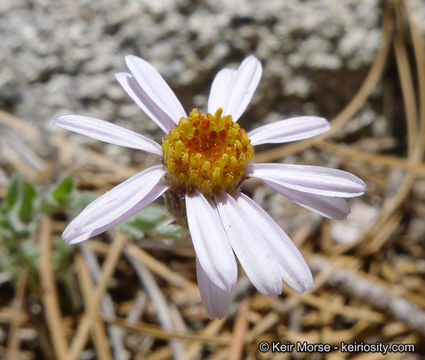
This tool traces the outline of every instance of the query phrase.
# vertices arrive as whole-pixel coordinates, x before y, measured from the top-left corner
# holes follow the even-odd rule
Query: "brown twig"
[[[21,313],[23,306],[24,299],[26,286],[29,272],[28,268],[23,268],[20,272],[16,286],[15,298],[13,305],[13,316],[10,323],[9,332],[8,346],[6,356],[6,360],[14,360],[19,358],[19,340],[18,333],[22,318]]]
[[[414,51],[416,63],[416,67],[418,75],[419,101],[419,110],[420,130],[419,137],[424,140],[425,136],[425,48],[422,34],[420,32],[417,25],[418,21],[415,17],[415,15],[409,6],[410,2],[406,1],[404,5],[406,6],[406,11],[408,15],[407,20],[410,29]],[[425,143],[423,140],[422,145],[422,153],[425,149]]]
[[[167,331],[174,331],[175,329],[173,322],[172,322],[170,310],[154,278],[148,269],[143,263],[133,256],[130,253],[126,248],[124,252],[127,258],[134,268],[136,273],[144,287],[153,304],[162,328]],[[183,345],[175,340],[170,342],[170,346],[172,350],[173,356],[176,359],[183,353]]]
[[[112,275],[119,260],[123,249],[127,240],[124,235],[118,234],[116,237],[106,258],[102,268],[102,277],[95,289],[93,289],[91,296],[93,300],[93,308],[98,309],[109,280]],[[79,326],[75,335],[70,349],[69,360],[77,360],[87,341],[89,331],[96,319],[97,312],[91,311],[85,313],[79,324]]]
[[[76,155],[80,155],[86,161],[90,161],[94,164],[110,171],[122,178],[129,177],[144,169],[135,170],[134,168],[123,166],[100,154],[85,148],[83,148],[69,141],[63,136],[59,135],[55,135],[53,138],[53,142],[58,149],[60,153],[60,158],[66,159],[66,162],[71,162],[72,157]]]
[[[147,253],[147,252],[133,244],[129,244],[127,247],[127,250],[131,256],[133,256],[146,265],[151,271],[160,276],[169,282],[176,286],[181,287],[193,292],[199,293],[198,286],[192,282],[186,279],[177,273],[172,271],[166,266]]]
[[[189,332],[185,334],[178,332],[164,331],[161,327],[149,324],[138,322],[130,324],[127,320],[118,317],[114,318],[110,318],[103,315],[100,317],[106,322],[118,325],[130,331],[137,332],[143,334],[149,335],[156,338],[166,340],[176,339],[190,341],[197,341],[205,344],[220,345],[229,345],[231,341],[231,335],[206,336],[201,333]]]
[[[425,336],[425,311],[415,304],[400,296],[394,295],[384,286],[370,280],[365,276],[359,276],[359,272],[354,272],[340,266],[339,271],[334,273],[328,281],[328,284],[356,298],[366,302],[376,308],[382,311],[388,311],[392,314],[394,318],[404,323],[410,328]],[[325,258],[317,256],[312,256],[308,261],[313,272],[318,273],[325,271],[332,265]]]
[[[76,263],[78,277],[84,299],[85,306],[88,312],[97,312],[97,308],[95,308],[92,300],[91,293],[92,288],[93,289],[94,285],[91,279],[87,266],[81,256],[77,254],[75,263]],[[103,323],[99,320],[94,322],[92,329],[92,335],[94,344],[96,351],[96,356],[101,360],[112,360],[112,355],[109,348],[109,343],[108,339]]]
[[[42,299],[44,306],[46,320],[52,339],[53,345],[56,355],[59,360],[68,360],[68,346],[63,326],[61,315],[52,262],[51,239],[51,220],[46,214],[42,220],[41,224],[40,237],[41,254],[40,259],[40,277],[42,289]]]
[[[242,359],[246,335],[248,329],[248,325],[247,314],[249,310],[249,298],[245,298],[240,305],[240,309],[237,316],[236,316],[233,328],[233,337],[229,356],[229,360],[238,360]]]
[[[226,322],[226,319],[214,319],[207,324],[204,329],[200,330],[200,334],[206,336],[216,336],[222,328]],[[194,342],[186,347],[185,351],[178,360],[189,360],[195,358],[199,352],[202,348],[202,343],[197,341],[198,342]]]
[[[361,160],[373,164],[379,164],[379,165],[391,168],[398,168],[404,170],[408,170],[414,172],[418,175],[425,175],[425,163],[414,164],[408,161],[408,159],[397,157],[385,155],[369,153],[364,151],[359,150],[350,146],[341,145],[339,144],[327,141],[324,141],[314,145],[318,148],[323,150],[330,151],[342,157],[346,157],[350,159],[354,158],[357,160]]]
[[[111,344],[115,360],[126,360],[127,358],[123,340],[123,330],[113,325],[108,327],[108,332],[111,340]],[[85,262],[89,269],[92,276],[97,284],[100,281],[101,275],[101,269],[96,257],[93,251],[85,244],[81,244],[80,249],[84,258]],[[111,297],[108,293],[105,293],[102,300],[101,305],[102,312],[111,317],[115,316],[115,313],[113,301]]]

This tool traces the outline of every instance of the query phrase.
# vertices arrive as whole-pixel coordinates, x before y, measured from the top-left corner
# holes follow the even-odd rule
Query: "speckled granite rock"
[[[57,115],[65,113],[82,113],[126,124],[128,128],[155,134],[156,128],[119,87],[114,78],[114,72],[125,70],[124,55],[130,53],[138,55],[150,61],[163,75],[174,89],[188,111],[194,106],[204,107],[212,79],[217,70],[224,66],[236,66],[247,55],[253,53],[262,61],[264,69],[263,79],[242,122],[249,128],[260,122],[302,113],[318,113],[325,116],[333,116],[342,108],[357,89],[374,58],[380,42],[380,2],[376,0],[285,0],[256,1],[252,0],[215,1],[163,0],[138,2],[126,0],[120,1],[104,0],[100,1],[2,0],[0,7],[0,31],[4,48],[0,70],[0,106],[24,117],[35,116],[37,121],[52,121]],[[25,103],[30,97],[38,112],[29,111]]]

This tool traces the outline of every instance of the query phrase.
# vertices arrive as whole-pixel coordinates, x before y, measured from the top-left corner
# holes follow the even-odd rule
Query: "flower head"
[[[233,122],[231,115],[222,116],[223,109],[219,107],[214,115],[200,113],[194,108],[187,119],[182,118],[179,123],[167,136],[162,145],[164,165],[167,171],[166,178],[173,187],[180,188],[190,193],[197,189],[206,196],[210,197],[223,191],[232,193],[245,174],[245,166],[253,157],[254,151],[247,134],[237,123]]]
[[[117,73],[116,78],[128,94],[139,106],[166,134],[161,146],[147,137],[98,119],[75,115],[60,116],[55,123],[66,129],[110,143],[146,151],[161,156],[162,165],[150,167],[120,184],[87,206],[65,229],[62,239],[71,244],[86,240],[107,230],[144,208],[165,192],[169,191],[184,197],[188,224],[195,250],[197,275],[202,299],[209,317],[223,317],[227,311],[231,289],[237,279],[236,256],[254,286],[262,293],[272,296],[282,293],[282,280],[300,293],[313,287],[312,275],[303,257],[287,235],[262,208],[239,190],[242,180],[252,177],[261,179],[275,190],[299,204],[326,217],[340,219],[345,218],[351,209],[343,198],[362,195],[367,187],[361,179],[347,172],[324,167],[270,163],[256,164],[252,162],[255,146],[266,143],[283,143],[307,138],[326,132],[330,125],[324,118],[309,116],[291,118],[260,127],[248,133],[236,123],[249,103],[261,77],[262,69],[260,62],[253,56],[246,58],[237,70],[225,68],[218,73],[213,82],[208,103],[208,111],[204,113],[194,109],[187,115],[179,101],[159,73],[147,62],[135,56],[127,56],[126,61],[131,73]]]

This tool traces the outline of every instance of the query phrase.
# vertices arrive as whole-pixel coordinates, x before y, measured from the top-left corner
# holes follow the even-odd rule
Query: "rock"
[[[195,2],[186,0],[166,0],[137,3],[127,0],[117,3],[111,0],[96,2],[85,0],[60,4],[50,0],[30,1],[2,0],[0,29],[4,45],[12,55],[16,67],[30,85],[40,120],[50,121],[54,114],[69,112],[87,114],[106,119],[125,118],[130,122],[136,121],[140,131],[152,132],[155,126],[148,122],[145,115],[138,115],[128,96],[115,82],[114,72],[127,71],[123,57],[130,53],[143,57],[154,65],[180,97],[188,112],[194,106],[204,106],[214,74],[224,66],[236,67],[245,56],[255,54],[263,64],[263,78],[250,106],[241,122],[245,126],[250,127],[264,120],[272,110],[282,118],[308,113],[330,117],[344,107],[359,85],[361,77],[370,66],[379,47],[381,10],[379,0],[319,0],[315,1],[271,0],[264,3],[248,0]],[[22,104],[12,71],[5,77],[3,68],[0,73],[0,104],[12,106],[16,115],[26,117],[28,109]]]

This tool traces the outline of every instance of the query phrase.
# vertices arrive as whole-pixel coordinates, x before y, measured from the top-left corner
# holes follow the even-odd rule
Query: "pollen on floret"
[[[254,151],[247,134],[238,124],[233,122],[231,115],[222,116],[222,110],[220,107],[214,115],[210,113],[205,114],[193,109],[188,118],[182,118],[177,126],[167,135],[162,144],[163,162],[166,169],[166,178],[172,187],[177,188],[183,187],[186,191],[190,192],[197,189],[209,198],[223,190],[230,193],[237,187],[245,172],[245,165],[254,157]]]

